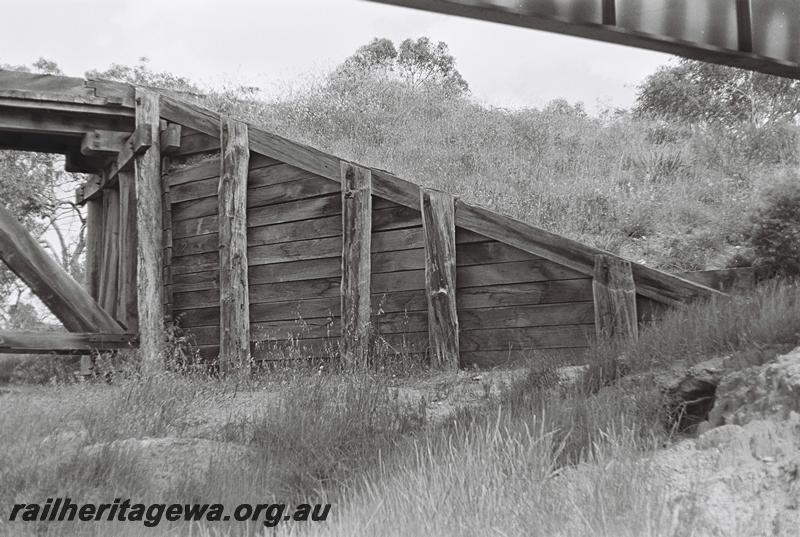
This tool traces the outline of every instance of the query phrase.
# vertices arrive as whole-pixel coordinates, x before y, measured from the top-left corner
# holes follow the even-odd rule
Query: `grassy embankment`
[[[119,496],[140,501],[220,502],[230,506],[243,502],[334,502],[331,518],[326,524],[281,526],[278,531],[296,534],[355,535],[684,535],[692,523],[663,502],[663,485],[641,462],[644,456],[671,438],[664,422],[663,397],[654,383],[643,381],[633,390],[610,385],[597,392],[592,381],[561,388],[547,356],[532,356],[527,380],[482,395],[483,400],[436,424],[425,424],[426,401],[402,395],[402,386],[425,384],[433,376],[421,370],[403,373],[398,370],[345,372],[302,368],[273,371],[239,384],[196,375],[165,374],[158,377],[120,379],[114,383],[19,388],[20,392],[5,395],[0,416],[0,473],[3,485],[0,496],[4,518],[14,501],[42,501],[47,497],[65,495],[84,501],[108,502]],[[748,296],[673,312],[661,324],[644,332],[638,344],[625,350],[628,373],[646,374],[679,358],[694,361],[722,353],[737,355],[742,366],[766,358],[779,347],[800,344],[800,287],[796,284],[767,285]],[[249,446],[256,457],[249,465],[216,459],[206,468],[162,491],[153,490],[137,461],[109,448],[88,453],[81,447],[131,437],[201,437]],[[44,524],[0,526],[0,532],[29,531],[38,535],[63,535],[67,533],[141,535],[139,524],[84,524],[67,527]],[[259,529],[258,524],[218,525],[192,527],[195,535],[225,535]],[[187,524],[162,525],[148,535],[189,530]],[[435,377],[436,391],[446,394],[456,378]],[[609,363],[602,349],[594,349],[593,363]]]

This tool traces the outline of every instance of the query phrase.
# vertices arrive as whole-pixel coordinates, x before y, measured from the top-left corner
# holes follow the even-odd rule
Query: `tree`
[[[181,93],[199,94],[200,90],[190,79],[164,71],[154,71],[149,67],[150,60],[146,57],[140,57],[138,63],[134,66],[129,66],[114,63],[107,70],[90,70],[85,73],[86,78],[110,80],[136,85],[173,91]]]
[[[744,124],[754,128],[768,128],[772,126],[793,123],[800,114],[800,81],[698,61],[683,59],[675,64],[664,66],[648,77],[638,88],[635,110],[639,114],[694,124],[721,126],[731,128]]]
[[[457,69],[455,59],[449,52],[447,44],[443,42],[433,43],[427,36],[416,39],[404,39],[397,48],[391,40],[384,38],[376,38],[366,45],[362,46],[351,56],[333,73],[331,80],[335,82],[344,78],[349,80],[370,77],[386,78],[398,81],[412,88],[418,89],[429,86],[444,90],[452,95],[466,95],[469,91],[469,86]]]
[[[30,233],[39,239],[65,269],[77,279],[81,280],[83,272],[82,254],[85,248],[84,235],[85,220],[80,210],[70,199],[75,189],[84,179],[83,175],[63,172],[63,157],[59,155],[6,150],[0,152],[0,195],[8,208]],[[37,310],[24,302],[28,288],[6,268],[0,266],[0,316],[10,327],[30,326],[33,321],[29,319]],[[1,69],[48,74],[63,74],[56,63],[41,57],[30,66],[0,65]],[[20,315],[24,310],[27,321],[21,324]]]
[[[787,163],[797,164],[800,132],[797,127],[797,120],[800,113],[800,81],[793,80],[719,65],[684,59],[673,64],[662,67],[639,86],[634,113],[640,117],[649,117],[683,128],[685,132],[700,131],[714,144],[709,159],[717,162],[731,176],[747,181],[755,165]]]

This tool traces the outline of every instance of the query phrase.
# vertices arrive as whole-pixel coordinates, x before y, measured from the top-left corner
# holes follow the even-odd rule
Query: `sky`
[[[57,62],[67,75],[82,76],[88,69],[105,69],[113,63],[134,65],[141,56],[149,58],[151,67],[188,77],[206,87],[229,85],[259,86],[268,96],[297,87],[330,69],[375,37],[388,37],[399,43],[403,38],[424,36],[447,43],[475,98],[489,105],[513,108],[542,105],[555,98],[583,102],[591,112],[607,106],[626,107],[634,101],[637,83],[670,59],[668,55],[521,28],[418,11],[359,0],[121,0],[28,0],[7,2],[3,7],[4,23],[0,38],[0,63],[29,64],[41,56]]]

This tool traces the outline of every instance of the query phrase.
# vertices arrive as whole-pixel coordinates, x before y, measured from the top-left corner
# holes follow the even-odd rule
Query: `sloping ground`
[[[499,535],[529,534],[534,530],[548,535],[794,536],[800,526],[800,347],[762,365],[720,374],[709,421],[699,425],[700,434],[644,455],[635,448],[611,442],[591,461],[565,468],[550,467],[551,435],[530,430],[518,438],[499,435],[494,424],[491,430],[468,432],[473,441],[462,444],[454,428],[442,460],[427,452],[423,434],[414,463],[392,470],[391,453],[366,490],[354,492],[335,505],[331,521],[291,529],[290,533],[323,535],[479,535],[493,529]],[[99,501],[111,493],[163,500],[164,495],[185,501],[198,496],[204,501],[267,501],[271,484],[285,485],[279,462],[263,437],[259,446],[245,439],[291,431],[263,427],[262,416],[287,412],[285,406],[299,387],[275,377],[270,384],[244,389],[205,380],[202,384],[178,377],[130,386],[13,387],[3,392],[2,431],[17,431],[16,435],[4,435],[0,471],[5,483],[25,492],[17,501],[54,493],[50,487],[74,488],[68,492]],[[396,380],[382,386],[399,405],[418,408],[423,421],[445,424],[457,408],[477,406],[519,380],[524,370],[428,375]],[[0,526],[0,534],[7,530],[64,534],[58,527]],[[690,368],[694,375],[706,375],[720,360]],[[84,526],[83,532],[120,531],[119,526]],[[315,408],[289,410],[291,419],[305,419]],[[238,535],[229,528],[211,528],[209,535]],[[311,435],[324,436],[324,421],[314,422]],[[327,408],[353,403],[336,399],[322,402]],[[251,474],[261,472],[264,478],[256,483],[248,483]],[[487,434],[492,442],[485,444],[472,434]],[[192,489],[193,480],[206,482],[206,488]],[[447,502],[432,501],[448,489]],[[575,375],[562,377],[561,386],[575,380]],[[308,375],[298,389],[309,390]],[[302,436],[292,449],[303,450]],[[369,476],[369,464],[357,471]],[[484,469],[496,466],[496,475]]]
[[[708,421],[700,424],[697,438],[686,439],[641,461],[666,491],[664,500],[673,510],[673,519],[690,525],[695,536],[796,536],[800,527],[800,347],[766,364],[723,374],[716,388],[715,400]],[[708,377],[710,369],[714,369],[721,360],[713,360],[692,369],[692,377]],[[590,475],[578,468],[570,472],[570,480],[578,481]]]

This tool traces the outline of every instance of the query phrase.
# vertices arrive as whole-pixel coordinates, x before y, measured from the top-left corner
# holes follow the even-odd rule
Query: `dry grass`
[[[23,393],[6,395],[0,419],[1,510],[8,512],[11,504],[67,495],[83,501],[110,501],[116,497],[130,497],[140,501],[221,502],[230,507],[243,502],[333,502],[328,523],[286,524],[270,531],[293,535],[606,535],[678,536],[690,533],[692,505],[664,505],[664,483],[647,470],[648,455],[670,438],[663,425],[663,396],[654,384],[623,388],[613,385],[598,391],[559,382],[547,360],[532,364],[528,378],[499,390],[486,390],[482,404],[465,407],[441,423],[425,425],[425,402],[399,395],[398,380],[385,372],[320,372],[318,368],[277,369],[243,384],[195,375],[166,375],[145,379],[123,379],[112,385],[98,384],[17,388]],[[777,283],[762,287],[749,296],[678,311],[644,333],[638,345],[626,350],[640,369],[660,367],[677,358],[697,359],[721,352],[750,352],[773,344],[800,344],[800,292],[797,284]],[[219,460],[165,491],[153,490],[137,461],[112,448],[86,452],[84,446],[143,437],[200,437],[249,447],[257,456],[249,466]],[[0,533],[50,535],[141,535],[138,524],[52,524],[0,525]],[[149,535],[236,535],[263,531],[259,524],[162,524]],[[446,393],[456,380],[436,380],[435,393]],[[411,385],[425,383],[418,371],[402,381]]]
[[[580,108],[557,100],[542,109],[508,110],[487,107],[470,100],[378,81],[363,81],[355,92],[325,80],[299,88],[278,102],[260,102],[249,95],[230,92],[208,96],[204,104],[346,158],[391,171],[422,184],[453,193],[467,201],[488,207],[544,228],[654,266],[674,271],[724,267],[740,254],[748,224],[746,216],[765,187],[778,176],[797,167],[795,154],[765,155],[748,150],[747,142],[728,135],[682,125],[638,118],[625,111],[609,111],[595,117],[587,114]]]
[[[800,343],[800,281],[773,280],[763,283],[750,293],[719,298],[687,308],[667,311],[663,319],[642,333],[638,341],[622,350],[624,357],[622,369],[630,373],[662,368],[677,360],[692,363],[717,355],[734,354],[746,361],[761,361]],[[605,372],[596,371],[596,375],[607,378],[619,372],[620,365],[615,363],[620,353],[615,349],[595,347],[590,354],[590,362],[597,369],[605,367]]]

